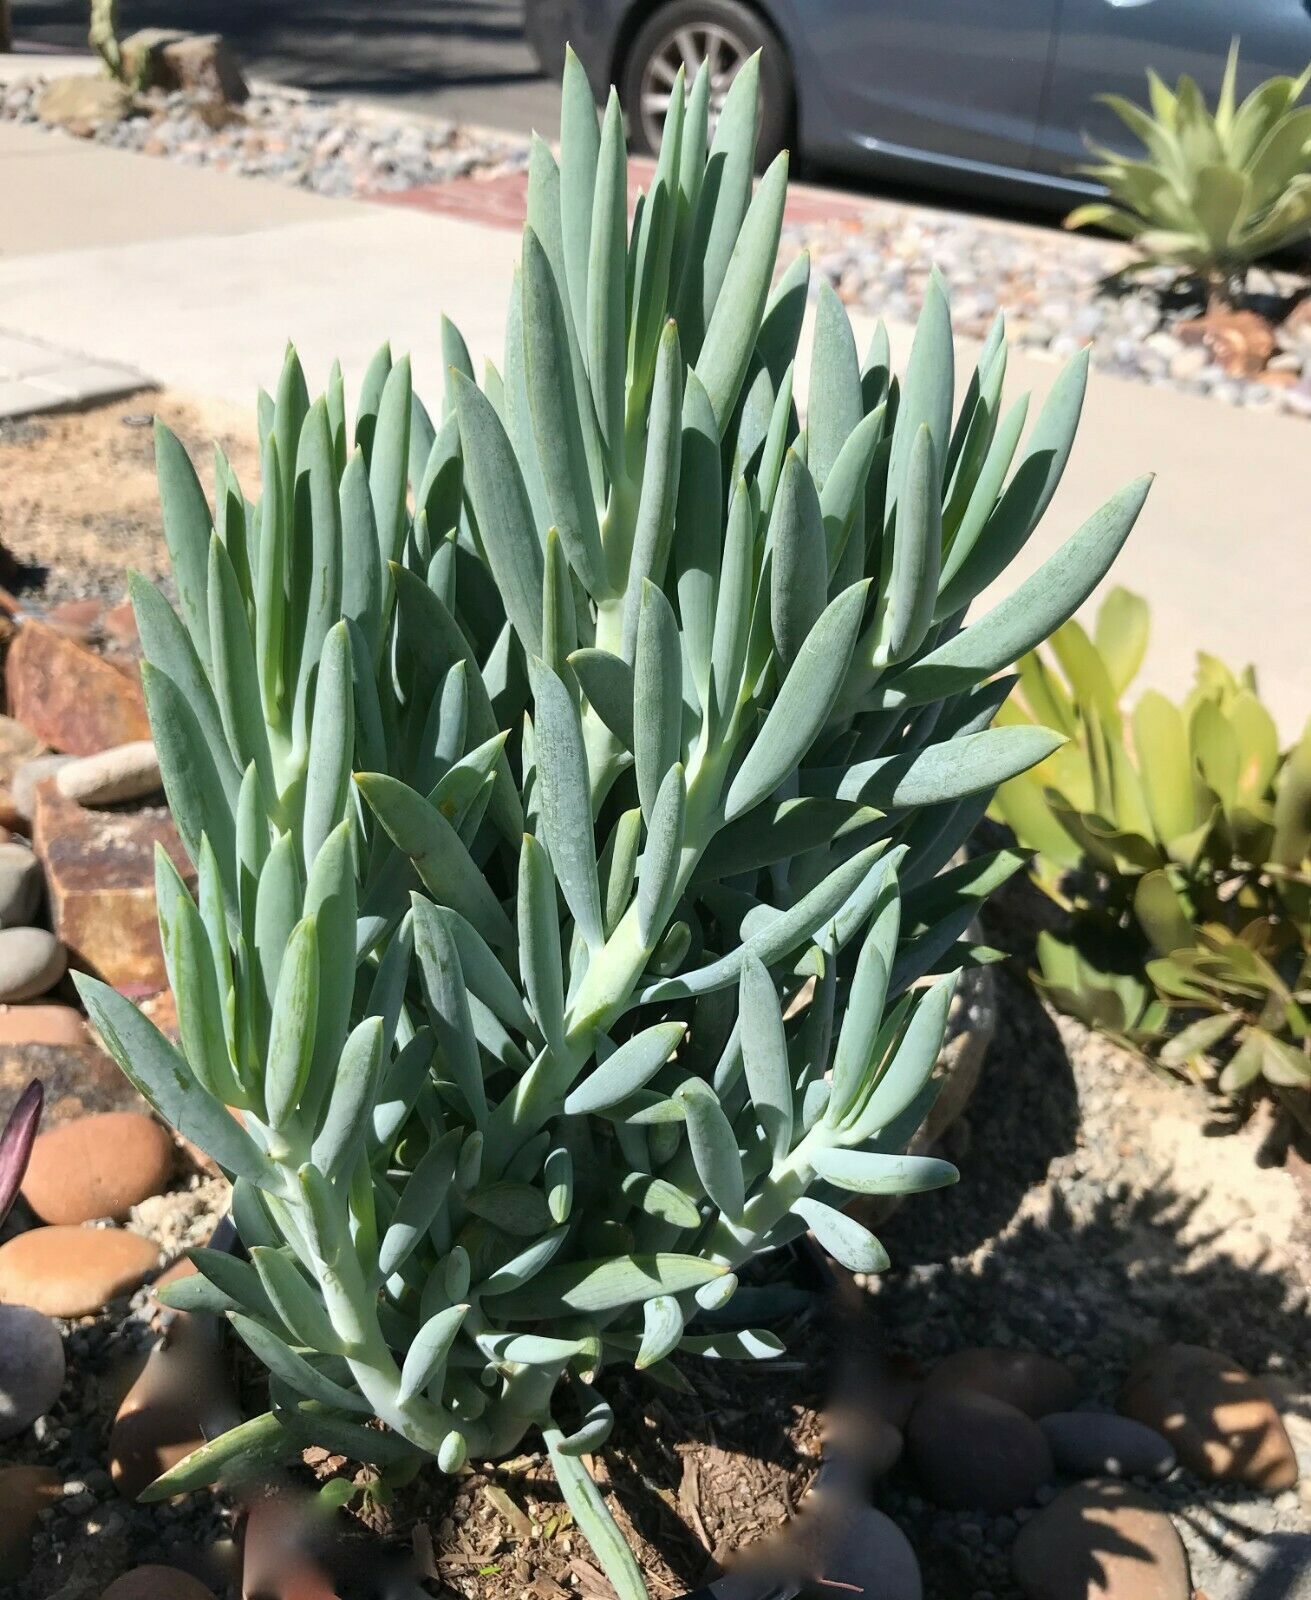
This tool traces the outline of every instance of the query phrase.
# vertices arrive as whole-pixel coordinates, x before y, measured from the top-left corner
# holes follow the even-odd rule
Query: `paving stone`
[[[157,842],[163,845],[185,877],[191,870],[168,812],[161,807],[127,813],[88,810],[60,794],[53,782],[39,786],[34,822],[33,841],[45,871],[53,924],[75,962],[126,993],[141,997],[163,990],[168,982],[157,925],[154,854]]]
[[[38,387],[30,380],[10,379],[0,379],[0,418],[16,419],[28,415],[51,409],[59,403],[49,391]]]
[[[6,1116],[24,1088],[36,1077],[43,1082],[45,1097],[41,1127],[45,1131],[96,1111],[145,1110],[145,1103],[112,1059],[87,1034],[75,1045],[20,1041],[0,1038],[0,1117]],[[6,1008],[6,1021],[25,1007]],[[30,1009],[46,1011],[54,1008],[41,1006]]]
[[[57,367],[65,357],[57,347],[16,335],[0,333],[0,379],[23,379]]]
[[[39,622],[27,621],[20,628],[6,659],[5,678],[10,712],[50,748],[78,756],[151,737],[140,682],[111,665],[90,650]]]

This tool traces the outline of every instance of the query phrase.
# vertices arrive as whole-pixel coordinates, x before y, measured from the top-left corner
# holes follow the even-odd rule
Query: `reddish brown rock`
[[[241,1590],[244,1600],[268,1600],[268,1596],[289,1600],[337,1600],[337,1589],[305,1548],[308,1526],[303,1506],[284,1495],[272,1495],[252,1505],[244,1527]]]
[[[929,1498],[945,1508],[1003,1513],[1033,1503],[1038,1490],[1054,1477],[1054,1466],[1047,1441],[1037,1423],[1015,1406],[968,1389],[931,1391],[926,1387],[910,1416],[906,1437],[909,1454]]]
[[[166,989],[140,1001],[140,1009],[151,1020],[155,1027],[175,1043],[179,1040],[179,1023],[175,997],[170,989]]]
[[[221,1359],[221,1347],[207,1318],[186,1316],[177,1318],[159,1347],[151,1353],[142,1371],[118,1409],[109,1439],[109,1470],[122,1497],[134,1500],[148,1485],[205,1442],[233,1426],[241,1419]]]
[[[93,1112],[116,1110],[146,1110],[145,1103],[115,1063],[89,1037],[74,1045],[11,1042],[0,1037],[0,1115],[5,1114],[32,1078],[40,1078],[46,1092],[41,1128],[45,1131]],[[28,1008],[10,1007],[8,1016]]]
[[[125,599],[105,612],[102,619],[102,626],[106,636],[121,645],[131,645],[137,643],[138,633],[134,609],[130,601]]]
[[[1272,1494],[1293,1486],[1299,1478],[1296,1455],[1268,1388],[1225,1355],[1198,1346],[1173,1345],[1149,1351],[1133,1368],[1116,1404],[1121,1413],[1154,1429],[1169,1441],[1183,1466],[1206,1480],[1240,1482]]]
[[[13,717],[0,714],[0,786],[10,791],[15,773],[22,765],[43,753],[45,747],[34,733]]]
[[[21,626],[7,656],[5,672],[9,711],[41,741],[55,750],[81,755],[151,737],[140,682],[114,668],[89,649],[44,624],[28,621]]]
[[[1012,1548],[1012,1569],[1028,1600],[1190,1600],[1192,1590],[1186,1551],[1169,1518],[1146,1496],[1125,1485],[1109,1482],[1071,1487],[1023,1526]]]
[[[1027,1351],[980,1347],[961,1350],[943,1360],[933,1369],[925,1383],[925,1393],[967,1390],[1000,1400],[1036,1419],[1048,1413],[1072,1409],[1080,1397],[1079,1385],[1069,1369],[1051,1357]]]
[[[37,1136],[20,1192],[32,1211],[46,1223],[71,1224],[102,1218],[123,1219],[134,1205],[163,1191],[172,1176],[175,1145],[167,1132],[150,1117],[130,1112],[112,1112],[86,1117]]]
[[[57,1502],[62,1490],[60,1475],[51,1468],[36,1466],[12,1466],[0,1468],[0,1585],[16,1582],[25,1575],[30,1565],[32,1536],[41,1511]]]
[[[88,643],[93,638],[103,610],[103,602],[94,598],[64,600],[51,608],[44,618],[45,623],[64,636],[81,643]]]
[[[1178,322],[1173,331],[1185,344],[1201,344],[1229,376],[1254,378],[1261,371],[1275,350],[1275,330],[1268,320],[1252,310],[1217,310],[1202,316]]]
[[[103,1591],[100,1600],[213,1600],[213,1592],[198,1579],[176,1568],[152,1564],[136,1568],[118,1578]]]
[[[75,1317],[95,1312],[117,1297],[134,1292],[156,1266],[159,1252],[154,1242],[126,1230],[53,1225],[21,1233],[0,1247],[0,1300],[24,1304],[52,1316]]]
[[[74,1007],[58,1004],[31,1003],[0,1006],[0,1047],[7,1045],[86,1046],[91,1042],[84,1017]]]
[[[73,961],[129,995],[157,994],[168,983],[157,926],[154,855],[156,843],[162,843],[185,876],[190,874],[189,864],[166,808],[155,808],[129,813],[88,810],[61,795],[52,782],[38,786],[33,839],[45,870],[52,920]]]

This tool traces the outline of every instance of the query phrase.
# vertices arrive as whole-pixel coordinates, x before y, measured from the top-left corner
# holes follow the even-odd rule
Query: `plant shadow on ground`
[[[927,1363],[962,1345],[999,1344],[1057,1355],[1081,1375],[1086,1399],[1111,1406],[1134,1360],[1153,1345],[1184,1342],[1223,1352],[1254,1373],[1272,1372],[1302,1397],[1287,1404],[1306,1416],[1305,1388],[1311,1371],[1311,1327],[1304,1290],[1287,1260],[1247,1251],[1240,1260],[1226,1251],[1225,1230],[1198,1220],[1203,1197],[1176,1184],[1149,1145],[1150,1102],[1139,1103],[1136,1088],[1159,1086],[1127,1055],[1120,1073],[1110,1063],[1120,1054],[1093,1036],[1070,1057],[1058,1028],[1025,979],[998,968],[998,1027],[968,1113],[969,1146],[959,1157],[961,1185],[907,1202],[881,1231],[894,1266],[874,1287],[872,1309],[886,1347]],[[1216,1555],[1253,1532],[1244,1510],[1267,1503],[1256,1492],[1180,1474],[1153,1497],[1182,1523],[1191,1549],[1207,1544]],[[981,1586],[969,1552],[938,1541],[932,1507],[910,1531],[924,1567],[929,1600]],[[1120,1536],[1097,1527],[1084,1582],[1098,1581],[1106,1558],[1134,1556]],[[1262,1436],[1255,1427],[1230,1440],[1239,1464],[1256,1456]],[[893,1476],[888,1509],[893,1510],[913,1483],[903,1466]],[[1234,1147],[1234,1159],[1251,1161],[1249,1149]],[[986,1584],[1001,1600],[1010,1591]]]

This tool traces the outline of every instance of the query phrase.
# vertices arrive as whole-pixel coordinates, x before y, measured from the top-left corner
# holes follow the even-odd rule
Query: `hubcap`
[[[749,53],[746,43],[720,24],[686,25],[671,32],[650,55],[643,71],[639,95],[639,115],[648,147],[658,149],[678,70],[682,66],[685,76],[685,93],[689,93],[703,62],[707,65],[710,79],[709,122],[712,136],[728,90]]]

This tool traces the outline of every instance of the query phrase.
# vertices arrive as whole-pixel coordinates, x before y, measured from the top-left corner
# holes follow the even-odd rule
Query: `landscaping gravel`
[[[1143,273],[1115,293],[1098,290],[1101,282],[1133,258],[1125,246],[1097,238],[994,223],[983,217],[881,205],[862,219],[785,227],[784,251],[811,250],[815,273],[828,279],[846,303],[867,313],[905,322],[917,318],[931,269],[936,266],[948,284],[956,334],[982,338],[999,309],[1004,311],[1011,344],[1064,359],[1091,343],[1095,365],[1116,375],[1256,409],[1281,410],[1311,419],[1311,335],[1276,332],[1276,351],[1260,379],[1232,377],[1202,349],[1178,336],[1178,322],[1199,312],[1196,302],[1169,294],[1169,274]],[[1288,273],[1268,274],[1252,274],[1252,309],[1279,323],[1304,281]]]
[[[98,127],[93,141],[110,147],[172,158],[192,165],[275,179],[334,198],[396,192],[471,175],[512,170],[527,165],[528,145],[521,139],[478,132],[445,120],[394,115],[345,100],[313,96],[298,90],[260,86],[217,127],[213,115],[183,91],[144,96],[148,113]],[[46,83],[36,78],[16,82],[0,91],[0,118],[37,124],[36,106]]]
[[[1087,236],[1002,224],[965,214],[872,202],[863,218],[791,225],[784,230],[784,259],[805,247],[848,305],[902,322],[917,316],[931,267],[936,266],[948,283],[957,333],[982,338],[999,307],[1005,310],[1012,344],[1063,358],[1090,343],[1096,365],[1119,376],[1239,405],[1311,418],[1311,318],[1287,332],[1276,328],[1274,353],[1258,378],[1234,376],[1202,347],[1179,335],[1178,324],[1200,310],[1196,303],[1170,295],[1169,274],[1144,274],[1109,293],[1102,282],[1132,258],[1124,245]],[[250,176],[267,177],[336,198],[394,194],[473,175],[491,176],[527,168],[528,141],[435,119],[381,110],[351,101],[260,83],[241,107],[217,111],[184,91],[141,96],[141,114],[100,125],[90,137],[101,144]],[[1254,274],[1249,307],[1276,325],[1289,311],[1306,280],[1287,273]],[[0,118],[34,125],[45,81],[34,77],[0,88]]]
[[[1261,1169],[1259,1129],[1208,1138],[1208,1103],[1202,1091],[1157,1081],[1142,1063],[1068,1019],[1049,1014],[1022,977],[1000,971],[997,1031],[964,1124],[952,1131],[962,1183],[908,1203],[879,1231],[894,1267],[868,1284],[885,1346],[925,1365],[966,1344],[1029,1349],[1058,1356],[1082,1377],[1086,1406],[1109,1410],[1131,1364],[1148,1346],[1171,1341],[1204,1345],[1276,1380],[1295,1416],[1311,1415],[1311,1305],[1306,1202],[1289,1170]],[[1178,1467],[1165,1478],[1132,1481],[1172,1517],[1188,1551],[1194,1587],[1213,1597],[1237,1592],[1237,1547],[1267,1535],[1311,1537],[1311,1484],[1270,1497],[1237,1484],[1204,1484]],[[900,1469],[875,1490],[874,1499],[908,1534],[923,1567],[925,1600],[1023,1600],[1010,1567],[1012,1543],[1033,1509],[995,1516],[942,1510],[925,1499]],[[989,943],[1006,942],[988,922]]]

